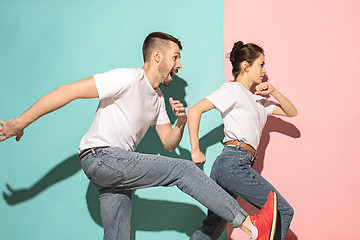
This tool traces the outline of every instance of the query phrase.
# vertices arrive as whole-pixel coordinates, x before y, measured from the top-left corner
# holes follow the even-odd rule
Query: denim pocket
[[[97,163],[98,159],[100,156],[99,154],[95,156],[90,153],[89,154],[85,156],[80,159],[80,164],[84,172],[89,179],[90,179],[93,174],[93,172],[97,170],[97,168],[96,161]]]
[[[115,169],[108,164],[102,161],[99,161],[96,167],[92,173],[88,176],[91,181],[95,184],[102,187],[118,187],[122,185],[124,181],[124,176],[123,172],[116,169]]]
[[[216,179],[224,181],[229,181],[234,178],[234,174],[233,167],[235,156],[231,156],[227,155],[224,156],[220,155],[216,160],[215,164],[214,162],[215,167],[214,167]]]

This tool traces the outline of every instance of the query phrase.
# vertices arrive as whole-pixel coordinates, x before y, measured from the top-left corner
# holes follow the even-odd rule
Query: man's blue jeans
[[[264,178],[251,168],[252,154],[245,149],[234,146],[225,146],[222,152],[217,158],[212,167],[211,176],[217,183],[233,196],[239,196],[258,208],[261,209],[266,202],[269,192],[273,191],[277,193],[278,203],[278,218],[274,239],[285,239],[294,213],[293,209],[274,187]],[[191,236],[191,240],[208,240],[217,239],[225,229],[227,221],[216,215],[213,211],[209,210],[207,218],[203,222],[203,226]]]
[[[80,161],[83,169],[85,173],[92,183],[96,185],[99,191],[100,206],[104,230],[104,240],[128,240],[130,235],[131,197],[132,190],[143,188],[158,186],[176,186],[181,190],[197,200],[213,212],[232,224],[232,226],[237,227],[241,224],[247,215],[240,207],[235,199],[220,187],[193,163],[191,161],[155,155],[143,154],[124,150],[120,148],[109,147],[96,149],[82,157]]]

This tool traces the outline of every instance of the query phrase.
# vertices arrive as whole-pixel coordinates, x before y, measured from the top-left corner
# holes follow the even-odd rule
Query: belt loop
[[[94,157],[96,156],[96,153],[94,149],[92,148],[91,147],[91,151]]]
[[[255,151],[255,153],[252,158],[251,161],[251,168],[253,166],[255,161],[257,157],[257,151]]]
[[[241,145],[243,142],[244,141],[240,140],[236,148],[236,150],[240,150],[238,149],[242,146]]]

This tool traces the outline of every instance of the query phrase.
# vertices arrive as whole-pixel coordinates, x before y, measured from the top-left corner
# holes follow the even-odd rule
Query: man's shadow
[[[205,215],[199,207],[190,204],[170,202],[171,201],[142,199],[135,192],[132,198],[133,202],[133,208],[131,226],[131,239],[135,239],[136,231],[151,231],[174,230],[179,232],[186,233],[189,237],[200,225]],[[78,155],[74,154],[55,167],[30,188],[14,189],[7,183],[9,193],[3,192],[3,196],[6,202],[10,205],[14,205],[29,200],[42,192],[48,188],[63,180],[70,177],[81,170]],[[275,117],[270,116],[266,125],[263,131],[262,138],[258,150],[258,157],[254,165],[255,170],[260,173],[262,172],[266,148],[270,140],[270,132],[278,132],[294,138],[300,137],[300,131],[292,124]],[[178,151],[170,152],[164,149],[156,133],[155,129],[151,126],[136,151],[153,154],[160,154],[166,156],[191,160],[191,154],[188,149],[178,146]],[[173,81],[169,87],[161,87],[165,97],[166,106],[169,117],[172,124],[177,120],[172,111],[168,99],[170,96],[181,101],[186,108],[185,95],[186,82],[175,75]],[[100,212],[100,207],[97,189],[90,182],[88,188],[86,195],[86,201],[90,215],[96,224],[102,226]],[[224,136],[222,124],[200,138],[200,149],[205,154],[208,147],[222,141]],[[244,201],[240,199],[239,202],[243,208],[251,214],[257,212],[256,208]],[[296,235],[289,229],[288,240],[293,240],[297,239]]]
[[[136,231],[154,231],[173,230],[190,235],[199,227],[206,214],[197,206],[184,203],[161,200],[152,200],[141,198],[135,192],[132,197],[133,207],[131,225],[131,239],[135,239]],[[15,205],[31,199],[41,193],[48,188],[72,176],[76,173],[81,170],[78,154],[74,154],[49,171],[48,173],[32,186],[28,188],[14,189],[7,183],[8,192],[3,192],[4,200],[10,205]],[[186,159],[190,160],[190,151],[178,145],[178,152],[169,152],[165,150],[153,127],[150,127],[137,149],[138,152],[154,154],[160,154],[164,156]],[[187,85],[185,81],[179,77],[174,76],[173,81],[169,87],[161,87],[165,97],[166,107],[171,123],[175,124],[176,118],[172,112],[168,99],[170,96],[181,101],[186,108],[185,95],[185,88]],[[95,223],[102,227],[100,212],[100,206],[97,189],[93,184],[89,183],[86,195],[86,201],[89,213]],[[207,146],[206,139],[201,139],[200,142],[203,150],[206,151]]]

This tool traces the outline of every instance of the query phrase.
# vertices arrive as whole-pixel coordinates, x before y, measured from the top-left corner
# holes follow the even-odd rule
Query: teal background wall
[[[183,1],[176,2],[163,0],[114,0],[100,1],[96,0],[56,1],[33,0],[29,1],[11,0],[1,0],[0,5],[0,119],[5,120],[17,117],[42,96],[57,87],[117,67],[142,67],[141,45],[146,35],[153,31],[163,31],[180,38],[183,44],[182,59],[183,68],[169,88],[163,88],[164,94],[183,100],[187,106],[191,106],[224,83],[224,70],[222,1],[215,0]],[[77,156],[77,145],[90,126],[98,103],[98,99],[74,101],[67,106],[40,119],[28,127],[22,140],[17,143],[14,138],[0,144],[0,234],[0,239],[53,239],[102,239],[102,233],[96,192],[80,168]],[[137,190],[134,195],[132,222],[132,239],[185,239],[201,225],[206,209],[190,197],[175,188],[159,188]],[[209,175],[211,163],[222,148],[221,142],[220,115],[215,111],[206,114],[201,126],[201,145],[209,160],[203,170]],[[149,152],[190,159],[190,146],[187,132],[175,153],[167,153],[160,145],[151,128],[137,151]]]

